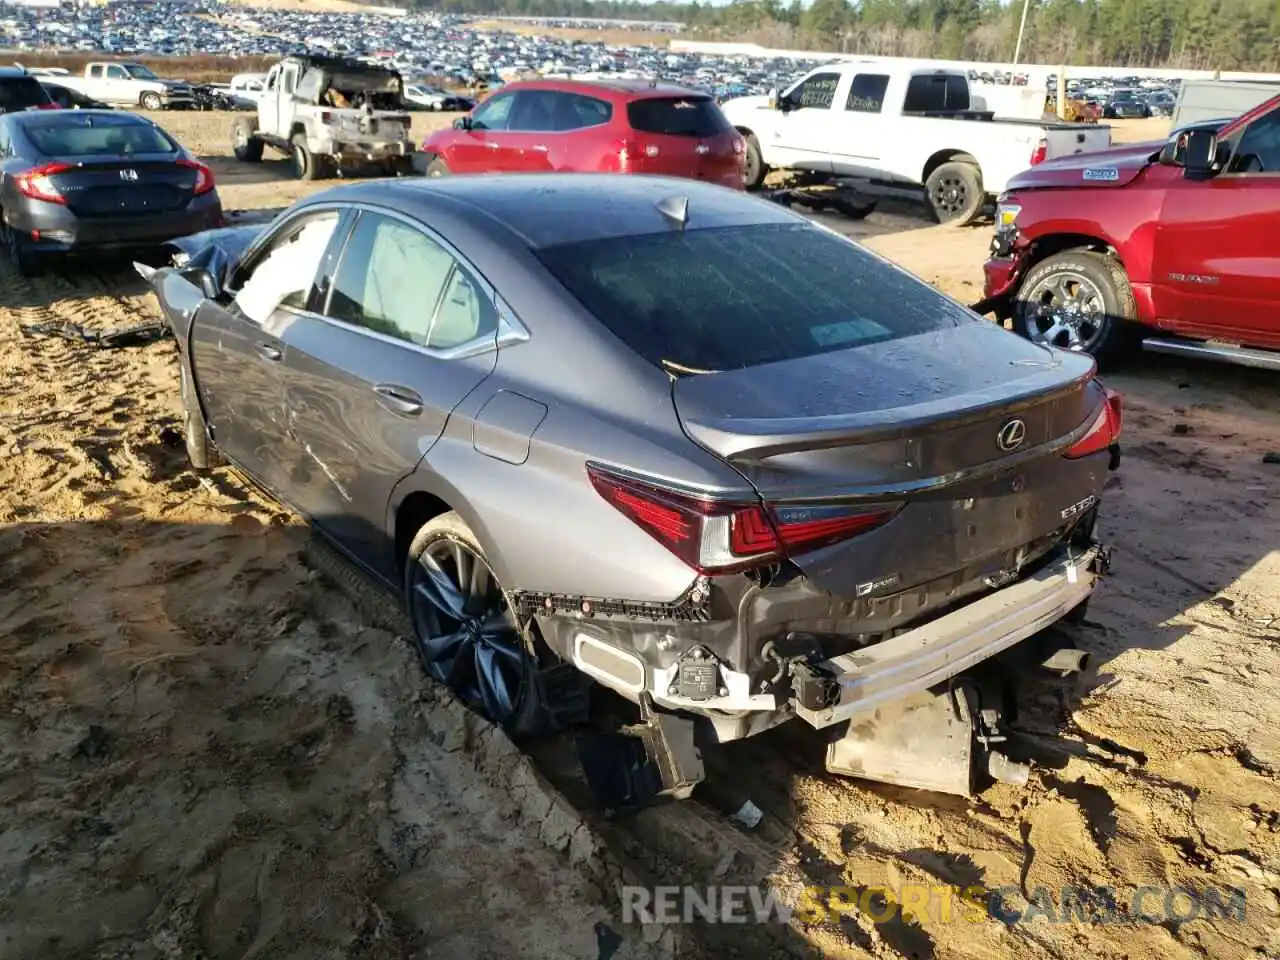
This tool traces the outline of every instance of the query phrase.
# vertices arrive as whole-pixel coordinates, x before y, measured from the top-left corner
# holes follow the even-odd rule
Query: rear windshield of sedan
[[[637,132],[677,136],[708,137],[724,133],[731,129],[731,125],[716,103],[708,97],[689,96],[675,97],[647,98],[633,101],[627,105],[628,123]]]
[[[100,155],[107,156],[174,152],[177,146],[167,135],[152,124],[128,119],[74,117],[69,112],[53,118],[51,114],[40,118],[40,122],[30,122],[25,125],[25,132],[34,147],[43,155],[51,157],[79,157]]]
[[[808,224],[770,224],[746,227],[679,231],[549,247],[535,251],[545,266],[602,324],[652,364],[694,373],[739,369],[911,336],[977,321],[971,313],[910,275],[838,236]]]

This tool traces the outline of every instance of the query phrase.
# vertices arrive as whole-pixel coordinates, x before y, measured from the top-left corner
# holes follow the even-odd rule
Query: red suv
[[[513,82],[496,91],[448,129],[432,133],[421,146],[428,176],[475,173],[604,172],[656,174],[692,178],[743,190],[745,143],[709,95],[674,86],[657,85],[646,81],[540,81]]]

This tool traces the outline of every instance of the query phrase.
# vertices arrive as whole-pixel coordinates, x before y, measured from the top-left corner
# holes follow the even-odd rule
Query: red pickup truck
[[[1237,119],[1194,126],[1173,134],[1168,141],[1131,145],[1049,161],[1013,177],[997,205],[995,234],[985,267],[985,299],[974,309],[1011,320],[1016,331],[1035,341],[1091,353],[1102,363],[1113,361],[1132,346],[1280,370],[1280,99],[1279,95]]]

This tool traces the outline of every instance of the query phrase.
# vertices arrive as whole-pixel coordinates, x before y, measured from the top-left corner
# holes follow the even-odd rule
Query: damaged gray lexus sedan
[[[959,675],[1082,608],[1108,564],[1094,531],[1100,493],[1119,456],[1120,399],[1101,385],[1089,356],[1047,349],[997,328],[880,257],[778,205],[717,187],[655,176],[513,176],[370,182],[337,187],[295,204],[269,224],[187,237],[173,267],[139,269],[154,285],[179,347],[190,460],[199,469],[224,459],[309,520],[326,539],[403,597],[426,670],[476,709],[520,736],[573,721],[587,677],[639,705],[642,722],[625,730],[652,770],[652,790],[683,797],[703,775],[698,743],[739,740],[795,718],[829,733],[828,768],[855,776],[966,793],[976,767],[1017,781],[1017,766],[989,749],[997,716],[963,692]]]

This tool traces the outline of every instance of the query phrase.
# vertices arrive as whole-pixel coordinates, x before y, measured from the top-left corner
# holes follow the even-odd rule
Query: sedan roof
[[[309,202],[329,201],[366,202],[398,209],[430,224],[434,212],[447,212],[481,232],[503,229],[533,249],[681,229],[678,220],[658,207],[660,203],[672,210],[687,200],[687,230],[779,223],[809,222],[776,204],[719,186],[682,178],[611,174],[557,174],[501,175],[478,177],[423,178],[351,184],[313,195]]]

